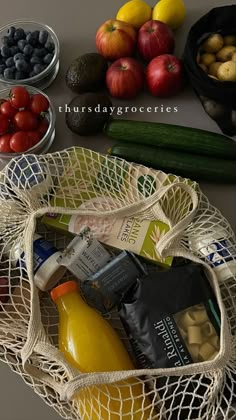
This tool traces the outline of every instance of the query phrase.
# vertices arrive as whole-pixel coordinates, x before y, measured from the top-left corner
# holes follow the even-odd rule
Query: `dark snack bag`
[[[214,359],[220,350],[220,312],[213,292],[201,265],[192,263],[187,265],[172,268],[166,271],[154,273],[137,281],[136,285],[129,290],[122,302],[119,309],[120,317],[130,341],[138,368],[173,368]],[[189,407],[194,391],[194,385],[190,382],[185,392],[184,402],[182,393],[175,397],[174,406]],[[168,380],[168,390],[171,395],[176,393],[176,377],[158,379],[158,387],[163,387],[163,393]],[[187,418],[189,409],[184,408],[180,410],[183,418]],[[201,403],[199,398],[194,404],[196,412]],[[202,387],[202,392],[199,388],[197,395],[204,395],[205,387]],[[174,410],[171,419],[175,419]]]
[[[80,284],[80,288],[87,302],[101,312],[106,313],[119,304],[123,297],[132,285],[136,282],[137,278],[141,277],[147,273],[147,272],[144,266],[136,256],[132,252],[122,251],[103,267],[94,274],[90,276]]]
[[[188,35],[183,56],[183,61],[186,72],[192,86],[199,98],[206,112],[218,125],[223,133],[227,135],[232,136],[236,134],[236,81],[221,81],[210,76],[199,66],[198,59],[198,53],[201,49],[204,41],[208,39],[210,35],[218,33],[224,37],[230,35],[236,35],[236,28],[235,24],[236,18],[236,5],[232,5],[215,8],[199,19],[191,28]]]

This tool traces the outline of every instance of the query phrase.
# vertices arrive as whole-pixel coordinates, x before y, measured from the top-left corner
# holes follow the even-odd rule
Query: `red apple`
[[[175,45],[174,35],[170,27],[164,23],[160,21],[156,20],[150,20],[142,25],[138,33],[138,40],[137,44],[140,55],[147,61],[149,61],[155,57],[160,55],[165,54],[173,53]]]
[[[134,52],[136,45],[136,39],[137,37],[135,29],[129,24],[121,21],[115,20],[107,20],[104,24],[99,27],[96,34],[96,46],[101,55],[103,55],[107,60],[113,61],[119,58],[123,57],[132,56]]]
[[[135,97],[142,88],[144,83],[144,72],[142,66],[136,59],[127,57],[116,60],[109,68],[106,75],[106,83],[109,90],[111,96],[124,99],[129,99]]]
[[[167,97],[175,94],[180,91],[183,85],[183,69],[181,61],[177,57],[168,54],[164,54],[157,57],[152,60],[148,65],[146,71],[146,80],[149,91],[155,96],[163,97]]]

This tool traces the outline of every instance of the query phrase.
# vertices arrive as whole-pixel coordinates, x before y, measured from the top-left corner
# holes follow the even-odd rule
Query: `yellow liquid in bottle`
[[[72,291],[61,296],[55,301],[59,312],[59,347],[70,364],[79,369],[81,373],[119,371],[126,370],[133,370],[134,367],[129,355],[115,331],[105,319],[95,310],[87,305],[80,295],[78,291]],[[79,414],[83,420],[119,420],[124,418],[126,420],[146,420],[156,418],[152,412],[151,403],[145,395],[144,385],[135,378],[130,378],[113,384],[92,386],[78,391],[76,398],[79,406]]]

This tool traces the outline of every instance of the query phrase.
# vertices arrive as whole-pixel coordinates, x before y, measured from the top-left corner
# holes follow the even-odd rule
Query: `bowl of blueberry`
[[[25,20],[20,20],[8,24],[0,29],[0,84],[9,86],[17,83],[30,85],[42,90],[48,87],[56,77],[59,70],[59,41],[54,31],[48,26],[41,23]]]

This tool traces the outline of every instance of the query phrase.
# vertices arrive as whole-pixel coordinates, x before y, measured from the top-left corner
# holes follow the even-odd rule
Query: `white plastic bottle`
[[[35,284],[40,290],[45,291],[52,289],[56,285],[66,272],[66,267],[61,266],[58,262],[57,259],[61,256],[61,252],[57,249],[49,242],[40,235],[36,233],[34,234],[33,251],[33,268]],[[26,269],[26,261],[25,254],[22,250],[20,244],[16,244],[14,248],[12,249],[11,254],[15,261],[15,266],[22,269]]]
[[[236,276],[236,244],[233,243],[231,239],[227,237],[227,232],[224,228],[218,227],[216,223],[214,230],[213,230],[212,226],[210,231],[206,228],[205,234],[200,236],[197,235],[189,240],[189,243],[191,250],[197,252],[211,267],[215,272],[219,281],[223,281],[227,280]]]

